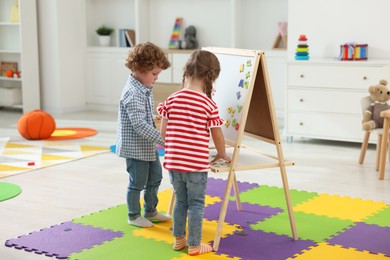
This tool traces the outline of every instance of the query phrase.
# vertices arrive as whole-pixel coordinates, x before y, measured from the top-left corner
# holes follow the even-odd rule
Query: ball
[[[50,137],[56,128],[56,123],[53,117],[48,113],[42,110],[33,110],[33,111],[26,113],[19,118],[17,125],[19,133],[25,138],[31,140],[35,140],[46,139]]]

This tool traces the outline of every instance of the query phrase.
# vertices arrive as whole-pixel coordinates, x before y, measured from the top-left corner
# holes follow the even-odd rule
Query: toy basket
[[[340,53],[339,60],[367,60],[367,54],[368,44],[366,44],[344,43],[346,44],[340,45]]]

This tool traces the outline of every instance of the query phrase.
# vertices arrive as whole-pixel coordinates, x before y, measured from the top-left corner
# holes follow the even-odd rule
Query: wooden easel
[[[260,51],[208,47],[203,49],[215,53],[221,64],[221,73],[215,85],[216,91],[213,98],[218,105],[220,115],[227,123],[222,127],[226,144],[230,146],[227,151],[231,156],[232,162],[226,166],[211,166],[211,172],[229,172],[214,241],[214,250],[218,250],[230,194],[233,186],[238,211],[242,210],[236,177],[237,171],[279,167],[281,175],[293,239],[298,240],[285,167],[295,163],[284,159],[275,113],[264,52]],[[276,155],[265,153],[241,144],[244,133],[245,134],[276,146]],[[173,193],[167,212],[172,213],[175,197]],[[241,149],[245,152],[245,156],[240,156]],[[231,112],[236,108],[240,111]]]

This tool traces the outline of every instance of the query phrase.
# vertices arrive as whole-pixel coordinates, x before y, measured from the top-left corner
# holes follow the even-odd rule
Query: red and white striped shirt
[[[223,120],[219,116],[217,104],[212,99],[208,98],[206,94],[187,89],[183,89],[169,96],[165,103],[160,103],[157,108],[158,114],[167,120],[167,124],[165,142],[165,150],[164,169],[185,172],[191,172],[208,171],[210,167],[209,158],[209,148],[210,128],[215,127],[219,127],[223,124]]]

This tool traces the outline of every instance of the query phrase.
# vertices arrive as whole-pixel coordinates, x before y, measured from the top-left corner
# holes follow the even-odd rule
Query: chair
[[[378,176],[379,179],[382,180],[384,179],[384,176],[386,164],[386,155],[387,149],[386,145],[388,145],[389,140],[389,136],[390,116],[390,109],[380,112],[380,116],[384,118],[383,132],[382,145],[381,144],[382,149],[380,151],[379,149],[380,154],[379,157],[380,155],[379,163],[380,161]],[[389,152],[389,157],[390,155],[390,150]]]
[[[376,158],[376,170],[379,171],[380,155],[382,140],[383,130],[382,128],[378,128],[369,131],[365,131],[365,132],[362,144],[361,149],[359,160],[359,164],[363,164],[364,162],[367,149],[369,140],[371,133],[374,133],[378,135],[377,146],[376,151],[377,149]],[[361,103],[362,113],[364,115],[366,109],[371,105],[372,101],[370,96],[366,96],[361,99]]]

